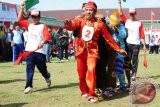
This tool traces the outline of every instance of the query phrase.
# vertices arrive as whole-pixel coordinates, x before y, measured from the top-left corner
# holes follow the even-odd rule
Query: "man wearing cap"
[[[79,78],[80,84],[79,82],[81,93],[84,94],[88,94],[89,96],[88,102],[94,103],[97,102],[97,96],[94,89],[95,89],[96,83],[95,69],[97,61],[97,58],[99,58],[98,51],[98,46],[97,41],[99,40],[99,36],[101,32],[103,36],[110,46],[116,50],[118,52],[124,55],[126,55],[126,52],[118,46],[118,45],[115,41],[111,36],[107,30],[104,23],[100,21],[98,22],[96,18],[95,19],[95,15],[97,11],[97,7],[95,3],[93,2],[88,2],[85,6],[85,17],[83,18],[76,18],[73,20],[66,20],[64,21],[65,27],[69,30],[73,30],[79,27],[80,29],[80,33],[79,31],[78,38],[76,51],[77,61],[77,67]]]
[[[135,8],[129,8],[129,11],[130,17],[128,20],[125,16],[122,11],[121,2],[121,0],[118,0],[118,8],[120,15],[121,20],[125,23],[125,27],[127,28],[128,32],[128,36],[126,41],[127,41],[128,48],[128,52],[129,60],[132,64],[132,68],[131,69],[132,73],[131,78],[134,80],[137,73],[138,63],[138,56],[140,48],[140,42],[142,38],[143,48],[145,50],[146,50],[145,41],[145,37],[143,28],[143,24],[139,21],[137,20],[135,16],[137,13]]]
[[[25,2],[24,1],[21,5],[21,8],[18,17],[18,21],[22,27],[28,28],[28,39],[26,44],[25,51],[35,51],[34,53],[26,57],[26,84],[25,88],[24,93],[27,94],[31,92],[32,92],[32,88],[33,88],[32,84],[34,72],[35,67],[36,65],[38,69],[42,75],[45,79],[47,83],[48,86],[52,85],[51,84],[50,74],[47,70],[46,61],[46,54],[44,44],[50,42],[51,40],[51,36],[46,25],[40,23],[40,11],[34,10],[31,11],[31,13],[32,23],[29,22],[23,19],[22,20],[22,16],[24,11],[25,6]]]

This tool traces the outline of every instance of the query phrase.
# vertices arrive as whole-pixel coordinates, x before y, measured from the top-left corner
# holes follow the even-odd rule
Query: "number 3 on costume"
[[[94,27],[89,26],[85,25],[82,30],[82,38],[84,41],[88,41],[92,40],[92,39],[94,32]]]

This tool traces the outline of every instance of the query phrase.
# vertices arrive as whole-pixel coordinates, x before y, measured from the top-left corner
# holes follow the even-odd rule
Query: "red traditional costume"
[[[106,28],[105,24],[102,22],[97,20],[95,17],[90,20],[88,20],[85,17],[81,18],[76,18],[70,23],[65,23],[65,27],[69,30],[73,30],[77,28],[79,28],[79,32],[77,40],[76,49],[77,63],[77,67],[79,78],[80,84],[80,89],[83,95],[84,94],[89,93],[89,96],[96,96],[96,94],[94,90],[96,85],[96,80],[95,71],[97,60],[98,57],[99,59],[98,50],[98,45],[97,41],[99,40],[100,33],[102,34],[108,44],[114,49],[118,52],[121,52],[121,49],[109,33]]]

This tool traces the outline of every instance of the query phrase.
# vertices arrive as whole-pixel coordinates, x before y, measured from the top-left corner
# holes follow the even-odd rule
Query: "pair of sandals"
[[[90,103],[97,103],[99,101],[98,98],[90,97],[88,99],[89,104]]]
[[[89,97],[88,94],[83,94],[82,93],[81,98],[88,98],[88,102],[90,103],[94,103],[98,102],[98,98],[93,97]]]

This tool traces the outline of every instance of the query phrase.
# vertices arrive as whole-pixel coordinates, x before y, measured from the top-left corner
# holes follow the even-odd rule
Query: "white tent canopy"
[[[16,22],[17,21],[17,17],[16,6],[15,4],[6,3],[2,2],[0,2],[0,21],[5,21],[12,22]]]

